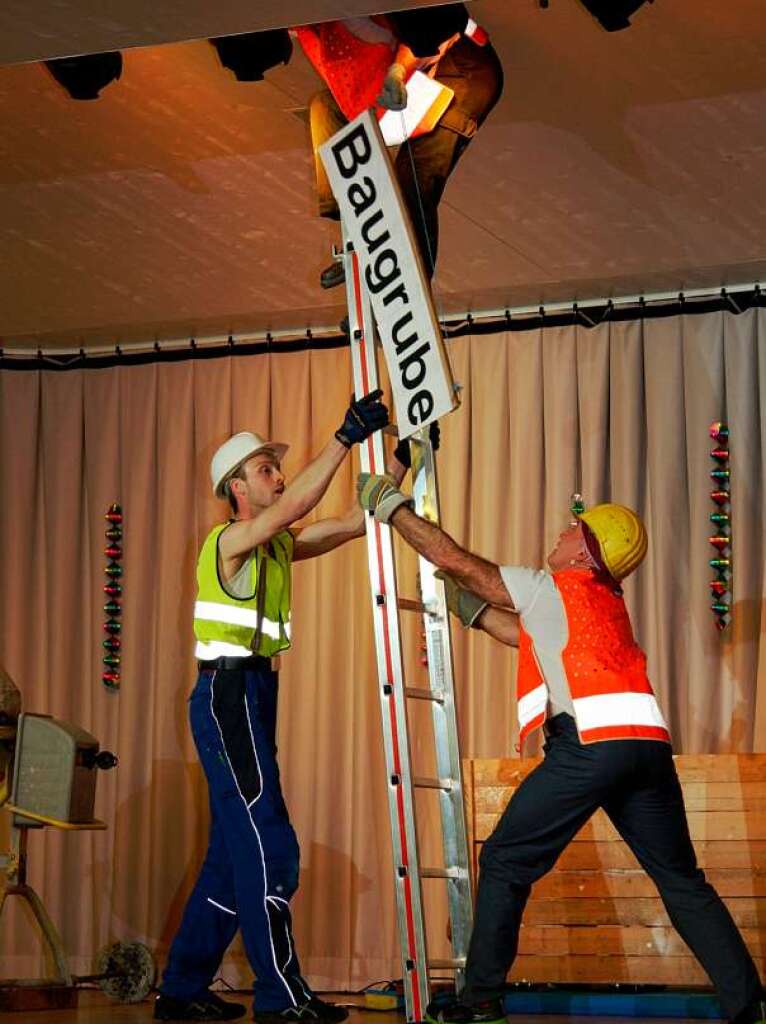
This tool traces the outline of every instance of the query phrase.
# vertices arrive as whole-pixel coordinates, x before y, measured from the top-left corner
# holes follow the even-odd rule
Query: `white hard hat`
[[[210,470],[214,495],[219,498],[224,498],[223,484],[236,469],[260,450],[267,449],[273,452],[277,460],[281,461],[288,449],[287,445],[262,439],[259,435],[246,431],[235,434],[217,449],[211,461]]]

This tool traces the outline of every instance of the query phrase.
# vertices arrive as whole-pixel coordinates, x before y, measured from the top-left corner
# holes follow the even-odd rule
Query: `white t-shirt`
[[[574,717],[574,708],[563,662],[562,653],[568,641],[568,626],[564,603],[551,575],[545,571],[516,566],[500,566],[500,573],[524,628],[531,638],[536,659],[548,689],[548,718],[564,711]]]

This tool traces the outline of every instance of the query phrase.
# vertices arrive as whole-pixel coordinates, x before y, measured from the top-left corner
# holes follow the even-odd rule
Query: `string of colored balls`
[[[108,524],[105,534],[107,542],[104,553],[108,561],[105,568],[106,581],[103,590],[107,598],[103,608],[106,617],[103,628],[106,635],[103,641],[103,657],[102,682],[109,690],[118,690],[120,686],[121,642],[121,606],[123,568],[121,564],[122,556],[123,517],[121,506],[117,503],[111,503],[104,517]]]
[[[715,488],[709,493],[715,507],[709,516],[714,532],[709,538],[709,542],[716,550],[715,556],[708,561],[716,575],[709,585],[712,597],[711,608],[717,629],[722,632],[731,621],[732,559],[731,504],[729,454],[729,429],[726,423],[716,420],[709,426],[709,435],[717,445],[709,452],[715,467],[709,472]]]

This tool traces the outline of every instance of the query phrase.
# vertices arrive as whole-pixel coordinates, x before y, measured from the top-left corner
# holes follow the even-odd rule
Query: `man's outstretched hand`
[[[358,400],[352,400],[347,411],[343,422],[335,433],[335,437],[347,448],[366,439],[370,435],[388,424],[389,420],[388,409],[380,400],[383,393],[381,389],[377,389]]]

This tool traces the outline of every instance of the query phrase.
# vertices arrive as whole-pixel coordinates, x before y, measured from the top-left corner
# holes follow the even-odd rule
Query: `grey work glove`
[[[357,491],[359,503],[364,510],[374,513],[375,517],[379,522],[388,523],[393,512],[403,504],[413,507],[413,499],[400,491],[390,476],[383,474],[373,474],[362,472],[357,479]]]
[[[449,611],[458,617],[464,626],[477,628],[475,625],[479,617],[489,603],[471,591],[461,587],[454,578],[441,570],[437,570],[434,574],[436,578],[442,580],[445,585],[445,593]]]
[[[376,100],[378,104],[388,110],[401,111],[407,107],[407,91],[405,83],[405,69],[401,64],[395,63],[388,68],[381,90]]]
[[[360,443],[377,430],[387,425],[389,420],[387,407],[380,401],[383,393],[381,389],[377,389],[358,400],[352,399],[341,426],[335,433],[335,438],[348,449],[355,443]]]

